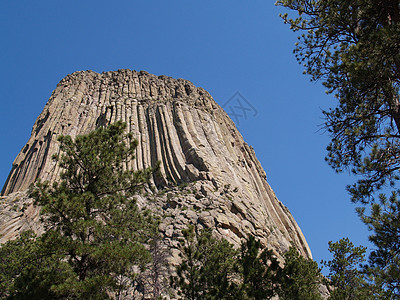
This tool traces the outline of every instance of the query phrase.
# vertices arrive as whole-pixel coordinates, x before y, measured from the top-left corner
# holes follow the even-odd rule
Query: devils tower
[[[25,194],[29,186],[38,179],[53,181],[58,179],[60,169],[51,156],[60,151],[56,136],[85,134],[100,126],[105,126],[118,120],[126,121],[128,129],[138,141],[136,157],[127,167],[141,169],[155,165],[159,160],[161,174],[153,178],[155,191],[138,197],[138,204],[161,212],[165,217],[160,229],[174,253],[178,251],[175,239],[189,222],[203,228],[213,228],[215,233],[237,245],[248,235],[252,234],[279,256],[293,244],[306,257],[312,256],[303,234],[289,211],[277,198],[267,182],[266,175],[252,148],[246,144],[230,118],[205,90],[195,86],[190,81],[129,70],[119,70],[100,74],[92,71],[75,72],[60,81],[33,127],[31,137],[16,158],[2,192],[2,200],[0,204],[0,234],[2,242],[15,236],[22,230],[29,228],[40,231],[39,210]]]

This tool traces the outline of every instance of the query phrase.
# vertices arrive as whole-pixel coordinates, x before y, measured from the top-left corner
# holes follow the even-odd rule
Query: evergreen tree
[[[250,300],[273,299],[279,295],[279,299],[290,299],[315,300],[321,298],[318,288],[322,282],[320,271],[316,262],[301,256],[294,247],[284,254],[285,262],[282,268],[271,250],[265,249],[260,253],[261,245],[254,236],[250,236],[242,244],[240,253],[234,249],[226,240],[218,240],[213,238],[210,231],[206,229],[197,234],[191,225],[184,233],[183,247],[181,257],[183,262],[176,268],[177,275],[171,279],[175,287],[179,289],[179,294],[185,299],[221,299]]]
[[[400,202],[398,199],[398,192],[393,192],[389,199],[383,195],[381,195],[379,204],[377,203],[372,204],[371,215],[366,215],[364,208],[357,209],[361,217],[364,222],[373,233],[369,238],[376,248],[371,253],[369,259],[369,264],[367,271],[372,279],[376,282],[377,286],[383,290],[386,298],[395,299],[400,298],[400,209]]]
[[[366,202],[373,200],[374,192],[387,184],[394,185],[399,178],[400,162],[399,158],[400,118],[399,88],[400,82],[400,0],[359,0],[353,1],[331,0],[280,0],[276,3],[299,13],[294,19],[286,14],[282,15],[285,22],[290,24],[292,30],[304,32],[298,37],[299,40],[294,51],[299,61],[304,64],[307,73],[311,75],[312,80],[322,80],[329,93],[333,93],[338,100],[338,106],[324,112],[326,119],[325,125],[332,138],[328,151],[327,161],[338,172],[347,169],[363,177],[355,184],[348,187],[352,195],[352,200]]]
[[[271,250],[266,249],[259,253],[262,244],[253,237],[255,236],[249,236],[247,240],[242,245],[239,263],[241,267],[242,281],[243,281],[241,289],[245,294],[248,297],[255,300],[270,299],[276,296],[278,287],[277,276],[278,271],[280,268],[278,261]]]
[[[278,275],[279,289],[278,294],[281,299],[294,300],[292,299],[313,300],[322,299],[318,289],[322,281],[320,271],[316,262],[310,259],[307,259],[301,256],[297,250],[293,247],[291,247],[288,252],[286,252],[284,256],[285,260],[285,264],[283,268],[279,270]]]
[[[7,243],[0,251],[7,254],[2,259],[1,267],[15,269],[8,275],[13,286],[5,291],[10,296],[19,296],[26,299],[40,287],[54,299],[58,297],[76,299],[106,299],[113,296],[118,297],[128,288],[127,283],[135,277],[134,265],[141,267],[151,259],[143,244],[147,241],[149,224],[153,224],[153,219],[150,213],[140,211],[136,204],[134,197],[147,182],[153,170],[134,171],[128,168],[128,162],[133,159],[136,143],[130,135],[124,134],[126,125],[120,121],[105,128],[100,128],[86,135],[79,136],[74,140],[68,136],[59,137],[61,156],[55,158],[63,170],[60,181],[53,184],[38,182],[31,188],[30,194],[42,208],[45,232],[40,238],[25,233],[18,240]],[[22,245],[22,255],[18,257],[10,252]],[[29,282],[28,287],[20,284]]]
[[[162,240],[163,236],[158,231],[158,225],[148,242],[149,250],[151,257],[151,261],[145,266],[143,270],[136,279],[136,286],[137,290],[140,290],[143,295],[143,299],[150,299],[155,300],[164,299],[163,296],[169,293],[169,286],[170,268],[168,258],[170,255],[170,251]]]
[[[237,285],[231,280],[235,275],[235,267],[238,253],[229,242],[223,239],[219,240],[213,237],[210,230],[203,230],[197,234],[193,225],[183,230],[184,238],[182,242],[183,247],[181,255],[182,261],[180,265],[176,268],[177,275],[171,279],[174,285],[179,290],[179,294],[186,299],[194,300],[207,299],[236,299]]]
[[[50,240],[45,238],[39,238],[31,231],[21,232],[21,234],[18,238],[7,242],[0,247],[0,299],[57,299],[56,294],[51,289],[51,285],[63,283],[70,276],[72,271],[66,262],[61,260],[62,256],[60,252],[55,250],[50,243]],[[53,242],[58,243],[55,239]]]
[[[301,31],[294,51],[299,62],[303,64],[313,80],[321,80],[329,93],[333,93],[337,99],[337,106],[325,112],[325,126],[331,137],[326,160],[338,172],[348,169],[361,178],[354,184],[347,187],[353,202],[373,203],[370,218],[362,207],[360,209],[363,220],[375,233],[370,238],[377,248],[370,255],[369,278],[378,284],[374,290],[379,290],[383,286],[388,291],[393,291],[392,295],[398,295],[398,284],[400,277],[398,270],[398,243],[392,241],[399,240],[397,221],[400,217],[397,206],[398,182],[400,178],[400,40],[400,0],[358,0],[352,1],[330,0],[278,0],[276,3],[298,13],[293,19],[287,14],[282,15],[285,22],[290,24],[292,30]],[[393,191],[388,201],[382,191]]]
[[[330,299],[335,299],[339,300],[343,299],[347,300],[356,299],[370,299],[367,289],[367,285],[361,267],[362,264],[365,260],[366,247],[360,246],[356,248],[348,238],[344,238],[336,242],[329,242],[329,250],[333,255],[333,259],[329,261],[323,261],[322,263],[329,268],[328,280],[326,283],[327,287],[333,286],[333,289],[330,289]]]

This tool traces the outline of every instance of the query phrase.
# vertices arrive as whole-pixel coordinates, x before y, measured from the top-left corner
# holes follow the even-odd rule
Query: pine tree
[[[400,202],[398,199],[398,192],[393,192],[389,199],[383,195],[381,195],[379,204],[377,203],[372,204],[371,213],[367,215],[364,208],[359,208],[358,211],[363,221],[373,233],[369,238],[376,248],[371,251],[369,259],[369,265],[367,268],[367,272],[376,283],[377,289],[381,289],[386,298],[395,299],[400,298],[400,209]]]
[[[295,248],[291,247],[284,255],[285,260],[283,268],[271,250],[265,249],[260,252],[261,246],[260,242],[256,240],[254,236],[249,236],[242,244],[240,252],[236,251],[226,240],[218,240],[213,238],[210,231],[206,229],[196,234],[193,225],[183,232],[185,237],[181,254],[182,262],[176,269],[177,275],[172,278],[173,285],[179,290],[180,296],[184,299],[221,299],[250,300],[273,299],[279,295],[279,299],[308,299],[313,300],[321,298],[318,288],[322,282],[320,271],[316,262],[301,256]]]
[[[1,268],[14,265],[22,266],[9,274],[12,287],[7,289],[9,296],[26,298],[39,287],[53,299],[58,297],[76,299],[107,299],[111,297],[119,297],[128,288],[127,283],[135,277],[134,265],[140,267],[150,261],[150,256],[144,245],[149,235],[148,230],[154,222],[151,214],[138,208],[134,197],[148,181],[152,173],[151,169],[136,171],[127,168],[129,161],[133,159],[136,143],[130,135],[124,134],[126,125],[120,121],[105,128],[100,128],[86,135],[79,136],[74,140],[68,136],[59,136],[61,155],[55,158],[63,170],[60,181],[52,184],[38,181],[31,189],[30,194],[41,207],[46,231],[40,238],[25,233],[17,240],[8,243],[0,249],[2,253],[9,252],[2,260]],[[14,256],[9,249],[16,249],[21,243],[24,250],[22,257]],[[22,286],[20,282],[31,282],[29,286]]]
[[[297,12],[297,16],[290,18],[288,14],[282,15],[285,22],[290,24],[292,31],[301,31],[294,51],[299,62],[303,64],[313,80],[321,80],[329,93],[333,93],[338,101],[336,107],[324,112],[326,128],[332,138],[328,150],[327,162],[338,172],[347,169],[362,177],[356,184],[348,187],[354,201],[368,202],[374,200],[374,192],[386,185],[394,185],[399,179],[400,162],[399,158],[400,114],[399,88],[400,84],[400,0],[359,0],[353,1],[331,0],[280,0],[276,3]]]
[[[325,266],[329,268],[329,273],[327,277],[330,281],[326,283],[327,287],[333,286],[333,289],[330,289],[330,299],[344,299],[348,300],[355,299],[370,299],[366,280],[362,271],[362,265],[365,260],[366,247],[361,246],[355,247],[351,241],[347,238],[343,238],[337,242],[329,242],[329,250],[333,256],[332,260],[322,262]]]
[[[223,239],[219,240],[213,237],[211,231],[207,229],[197,232],[192,224],[185,230],[183,230],[184,238],[181,242],[183,247],[181,255],[182,261],[180,265],[176,268],[177,275],[171,279],[175,287],[179,289],[179,294],[186,299],[194,300],[207,299],[236,299],[237,287],[231,280],[235,273],[235,266],[237,259],[238,252],[234,250],[232,245]]]
[[[0,247],[0,299],[53,299],[57,298],[55,293],[51,289],[52,285],[61,283],[68,279],[73,272],[66,262],[62,260],[63,257],[60,252],[55,249],[47,238],[39,238],[31,231],[21,232],[21,234],[18,238],[7,242]],[[55,239],[53,242],[58,243]]]
[[[243,281],[241,289],[245,294],[248,297],[255,300],[270,299],[277,295],[278,284],[277,275],[278,271],[280,268],[278,260],[273,254],[272,250],[264,249],[260,254],[261,244],[254,236],[249,236],[247,240],[242,243],[241,252],[239,263],[241,268],[242,281]]]
[[[280,299],[285,299],[290,300],[294,299],[313,300],[322,299],[318,289],[322,281],[320,270],[317,263],[313,260],[302,257],[294,247],[290,247],[289,251],[284,254],[285,262],[283,268],[278,271],[279,292],[278,293]]]
[[[158,225],[147,243],[151,257],[151,261],[145,265],[144,270],[140,273],[136,279],[136,285],[142,292],[144,299],[150,299],[155,300],[164,299],[163,296],[169,293],[169,279],[171,272],[168,258],[170,255],[170,249],[163,243],[162,236],[158,231]]]
[[[399,240],[397,221],[400,217],[400,212],[395,206],[400,176],[400,59],[400,0],[358,0],[352,1],[330,0],[278,0],[277,4],[288,8],[297,14],[292,18],[287,14],[282,15],[285,22],[290,24],[292,30],[300,33],[294,52],[299,62],[306,67],[305,73],[311,75],[312,80],[321,80],[329,93],[333,93],[338,102],[336,106],[324,112],[326,130],[331,134],[331,142],[328,147],[327,162],[338,172],[348,170],[361,178],[355,183],[348,186],[352,201],[364,204],[373,204],[370,218],[364,208],[360,208],[362,219],[374,232],[371,238],[376,247],[370,257],[369,277],[377,284],[374,289],[379,290],[382,285],[397,295],[399,281],[397,243],[393,241],[395,235]],[[386,198],[392,199],[387,207]]]

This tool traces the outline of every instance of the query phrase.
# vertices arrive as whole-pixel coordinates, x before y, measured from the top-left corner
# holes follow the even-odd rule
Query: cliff
[[[247,145],[229,117],[204,89],[195,87],[190,81],[128,70],[100,73],[91,71],[75,72],[60,81],[33,127],[31,137],[14,161],[12,169],[2,191],[2,200],[0,204],[0,227],[1,241],[13,238],[20,230],[30,228],[40,232],[38,216],[39,210],[25,194],[29,185],[39,178],[51,181],[57,180],[60,172],[59,166],[50,157],[59,151],[57,136],[61,134],[74,136],[87,133],[99,126],[122,120],[128,124],[128,129],[139,142],[136,157],[127,167],[139,169],[155,165],[157,161],[161,161],[161,175],[152,179],[157,192],[137,197],[139,204],[162,213],[165,217],[160,229],[165,235],[167,244],[174,250],[173,255],[177,255],[177,238],[186,224],[192,223],[198,226],[215,228],[215,234],[221,236],[238,245],[245,236],[252,233],[266,246],[274,250],[279,256],[293,243],[306,258],[312,256],[303,234],[289,211],[277,198],[267,182],[265,173],[252,148]],[[22,211],[23,206],[28,208]]]

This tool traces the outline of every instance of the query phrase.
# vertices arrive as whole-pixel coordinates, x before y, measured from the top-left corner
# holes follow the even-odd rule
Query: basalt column
[[[74,136],[87,133],[96,128],[121,120],[127,123],[128,129],[138,141],[136,159],[130,161],[127,167],[141,169],[161,162],[161,174],[152,180],[156,190],[152,195],[138,197],[138,204],[160,211],[166,217],[160,228],[173,248],[177,246],[175,238],[189,222],[198,226],[215,228],[215,233],[236,244],[249,234],[253,234],[280,256],[293,243],[305,257],[311,257],[310,250],[300,229],[289,211],[277,198],[267,182],[265,173],[250,146],[246,144],[230,118],[205,90],[197,87],[187,80],[152,75],[142,71],[121,70],[113,72],[97,73],[92,71],[76,72],[61,80],[33,127],[31,137],[14,161],[10,174],[2,190],[0,229],[4,241],[16,235],[28,222],[32,227],[38,220],[38,212],[32,205],[30,215],[17,209],[20,203],[29,201],[25,192],[31,183],[39,179],[51,181],[57,180],[61,170],[52,159],[52,155],[59,152],[57,137],[62,134]],[[18,204],[14,213],[10,208],[13,202]]]

